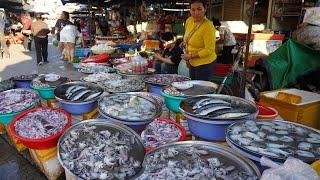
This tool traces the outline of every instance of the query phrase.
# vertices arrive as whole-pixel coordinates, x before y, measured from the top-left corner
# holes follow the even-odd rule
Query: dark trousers
[[[213,74],[215,70],[216,66],[216,62],[214,60],[212,63],[195,67],[191,66],[190,65],[189,72],[190,78],[193,80],[200,80],[209,81],[213,79]]]
[[[226,64],[232,64],[233,62],[233,56],[231,52],[232,52],[232,49],[236,46],[223,46],[223,50],[221,59],[221,63]]]
[[[47,37],[45,38],[34,37],[35,46],[37,59],[37,63],[41,62],[43,60],[45,62],[47,62],[48,52],[47,47],[48,49],[48,39]]]

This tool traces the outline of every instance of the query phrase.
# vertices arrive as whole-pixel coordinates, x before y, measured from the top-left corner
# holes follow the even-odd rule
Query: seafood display
[[[15,112],[18,112],[26,109],[37,103],[40,97],[39,96],[35,91],[26,89],[11,89],[13,90],[8,90],[0,93],[0,114],[7,114]]]
[[[120,64],[127,63],[129,60],[125,58],[120,58],[118,59],[112,59],[111,58],[110,63],[115,65]]]
[[[160,107],[162,107],[164,105],[164,101],[163,97],[160,96],[156,94],[147,92],[130,92],[127,94],[131,94],[135,95],[140,96],[151,101],[155,101],[159,106]]]
[[[138,79],[134,78],[127,78],[125,79],[121,79],[106,81],[100,83],[101,86],[105,87],[105,88],[108,92],[115,93],[127,92],[142,91],[145,86],[144,82]]]
[[[9,80],[5,80],[0,82],[0,92],[1,92],[14,88],[15,83],[10,79]]]
[[[71,83],[69,84],[65,84],[60,87],[58,87],[55,91],[56,96],[62,99],[75,102],[79,101],[81,102],[86,101],[90,101],[94,99],[97,99],[103,92],[102,88],[98,88],[92,85],[83,83],[75,84],[77,83]]]
[[[199,179],[203,180],[220,179],[234,179],[253,180],[258,179],[259,173],[255,166],[234,154],[226,148],[210,143],[192,141],[182,142],[170,144],[156,149],[147,155],[145,171],[138,179],[142,180],[161,179]]]
[[[106,121],[91,120],[90,121],[79,123],[70,128],[59,140],[58,158],[63,167],[69,170],[73,175],[83,179],[128,179],[133,177],[141,171],[144,154],[143,146],[137,135],[130,131],[119,125],[104,122]]]
[[[101,73],[91,74],[86,77],[82,77],[81,80],[88,82],[92,82],[94,83],[103,81],[112,80],[116,80],[121,79],[121,76],[117,74],[113,73],[111,73],[99,72]]]
[[[277,121],[243,121],[235,123],[228,128],[227,133],[227,139],[233,144],[247,151],[255,153],[260,155],[267,156],[273,158],[286,160],[290,156],[308,162],[314,162],[312,161],[320,158],[320,132],[317,130],[297,124],[289,122],[276,120]]]
[[[184,100],[180,106],[185,112],[190,114],[196,116],[209,119],[226,119],[235,118],[233,119],[242,118],[248,116],[252,114],[257,114],[257,109],[255,105],[249,101],[240,98],[222,95],[208,95],[204,96],[197,96]]]
[[[19,120],[15,122],[14,126],[15,128],[15,132],[20,136],[26,138],[33,139],[37,139],[46,138],[56,134],[60,132],[64,129],[68,122],[67,118],[65,114],[59,111],[48,109],[41,109],[36,111],[28,113]]]
[[[164,89],[164,93],[171,96],[192,96],[208,94],[213,94],[217,88],[218,86],[215,84],[211,82],[205,81],[184,81],[180,82],[176,82],[172,83],[172,85],[167,87]]]
[[[115,72],[115,69],[112,68],[104,65],[85,65],[87,66],[82,66],[77,70],[80,72],[88,74],[99,73],[111,73]]]
[[[91,47],[91,51],[95,54],[109,53],[110,54],[112,53],[117,49],[107,44],[97,44],[99,45],[95,45]]]
[[[156,115],[157,115],[159,110],[157,108],[155,104],[154,104],[150,101],[142,97],[134,95],[126,94],[114,94],[112,95],[108,95],[102,98],[99,102],[99,109],[102,113],[117,119],[120,119],[130,121],[144,121],[154,119]]]
[[[188,77],[175,74],[154,74],[156,75],[151,75],[145,78],[144,81],[149,84],[159,85],[162,86],[166,86],[170,85],[174,82],[177,82],[190,80],[190,78]]]
[[[37,77],[39,75],[35,74],[31,74],[27,75],[21,75],[13,77],[12,76],[12,80],[17,81],[30,81]]]
[[[68,81],[69,81],[69,79],[65,77],[60,77],[59,75],[53,74],[42,74],[32,80],[32,87],[35,88],[53,88]]]
[[[181,130],[175,125],[166,121],[162,121],[156,120],[152,122],[151,122],[141,134],[141,137],[143,141],[145,147],[148,147],[155,148],[169,143],[178,141],[182,134]]]

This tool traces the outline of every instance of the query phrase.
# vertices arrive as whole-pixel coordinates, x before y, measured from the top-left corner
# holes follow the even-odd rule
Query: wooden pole
[[[246,47],[245,51],[244,66],[243,71],[241,76],[242,82],[240,86],[241,90],[240,92],[241,92],[240,96],[244,98],[245,96],[246,77],[246,74],[247,68],[250,44],[251,40],[252,28],[253,19],[255,7],[255,0],[250,0],[249,17],[249,21],[248,32],[246,38]]]
[[[91,47],[92,44],[92,37],[93,39],[92,34],[92,18],[91,9],[92,7],[91,0],[88,0],[88,14],[89,14],[88,19],[88,23],[89,37],[89,41]]]

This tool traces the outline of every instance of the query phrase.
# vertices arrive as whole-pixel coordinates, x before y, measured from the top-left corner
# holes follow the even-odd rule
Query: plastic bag
[[[178,74],[181,75],[188,77],[189,77],[189,68],[188,68],[185,60],[181,60],[178,67]]]
[[[261,180],[319,180],[319,178],[315,170],[313,170],[311,166],[298,159],[292,158],[288,158],[283,165],[279,165],[264,157],[262,157],[260,161],[263,166],[267,166],[272,168],[271,169],[265,170],[262,175]]]

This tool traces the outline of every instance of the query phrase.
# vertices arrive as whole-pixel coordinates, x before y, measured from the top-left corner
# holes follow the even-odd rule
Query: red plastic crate
[[[231,66],[230,64],[221,64],[217,63],[216,66],[216,70],[215,68],[214,74],[215,76],[219,76],[221,77],[225,76],[229,73]]]

